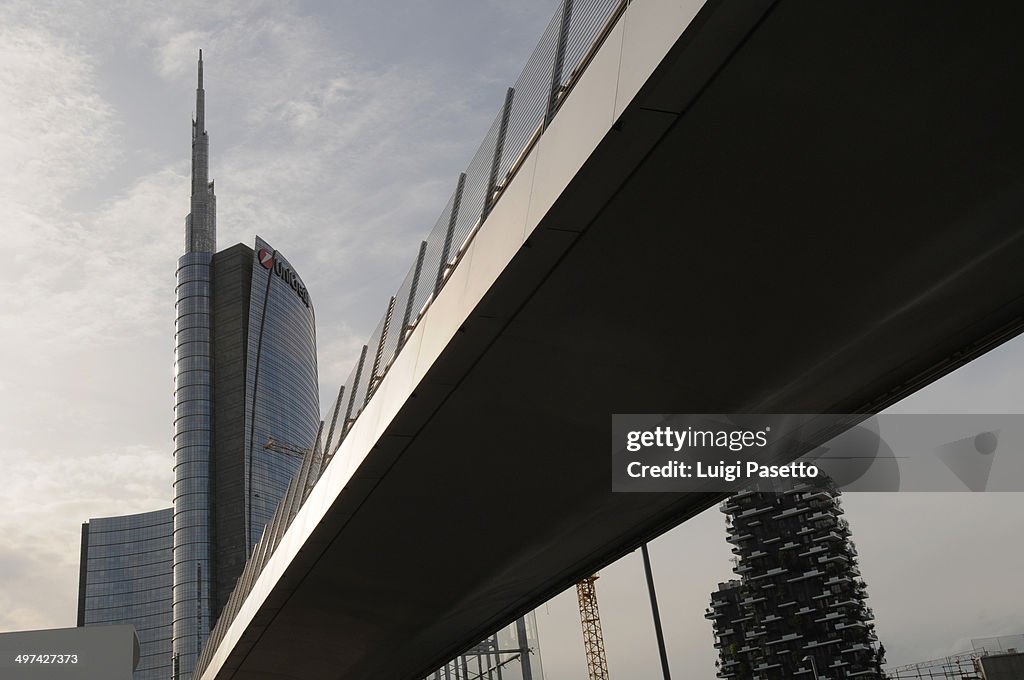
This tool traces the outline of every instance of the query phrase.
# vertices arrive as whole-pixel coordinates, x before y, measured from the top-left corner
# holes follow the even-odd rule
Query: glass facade
[[[246,428],[248,439],[245,459],[247,554],[258,541],[265,526],[271,519],[292,478],[301,464],[300,454],[314,445],[320,421],[314,309],[308,292],[289,262],[266,242],[257,237],[253,256],[246,369]]]
[[[312,447],[320,424],[314,313],[310,296],[289,262],[260,238],[254,250],[240,244],[217,253],[188,253],[179,260],[175,376],[174,650],[179,680],[190,680],[197,656],[255,545],[300,465],[302,451]]]
[[[78,622],[80,626],[129,623],[136,627],[141,646],[141,659],[133,676],[134,680],[168,680],[171,676],[171,655],[172,543],[173,510],[169,508],[152,512],[116,517],[93,519],[83,525],[80,573]]]
[[[191,669],[212,624],[210,601],[211,548],[210,535],[210,489],[213,397],[211,355],[211,253],[185,253],[178,261],[177,281],[175,372],[173,568],[173,624],[174,652],[179,668]]]

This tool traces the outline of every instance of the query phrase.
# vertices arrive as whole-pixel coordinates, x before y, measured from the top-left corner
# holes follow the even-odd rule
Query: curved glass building
[[[174,541],[174,629],[178,651],[189,656],[197,653],[205,632],[211,627],[210,576],[212,567],[209,518],[210,514],[213,401],[211,354],[211,253],[188,253],[179,260],[177,275],[177,303],[175,364]],[[186,634],[189,643],[182,649]]]
[[[257,236],[250,295],[246,374],[246,424],[247,430],[246,479],[248,491],[246,495],[246,519],[247,553],[259,541],[263,528],[271,519],[301,461],[301,453],[313,446],[319,425],[318,375],[316,357],[315,318],[309,293],[289,262],[268,244]]]
[[[131,623],[135,626],[140,642],[140,661],[133,675],[134,680],[167,680],[171,675],[172,522],[173,510],[169,508],[152,512],[115,517],[92,519],[82,525],[82,558],[80,564],[78,626]]]
[[[216,253],[216,202],[213,182],[208,180],[208,138],[204,122],[203,62],[200,54],[195,120],[193,124],[191,212],[186,219],[184,255],[178,260],[176,316],[173,565],[173,679],[189,680],[200,649],[243,569],[248,556],[277,507],[306,450],[312,447],[320,424],[314,311],[311,298],[300,276],[284,256],[257,236],[254,249],[240,244]]]
[[[173,569],[173,678],[191,677],[191,666],[211,626],[212,569],[211,522],[213,487],[211,483],[213,447],[212,295],[212,260],[216,242],[216,214],[213,184],[208,181],[209,138],[205,128],[205,102],[202,55],[200,51],[196,100],[196,114],[192,129],[191,211],[186,218],[184,255],[179,259],[176,278],[174,468]]]

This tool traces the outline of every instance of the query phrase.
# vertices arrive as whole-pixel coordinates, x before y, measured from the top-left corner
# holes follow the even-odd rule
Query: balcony
[[[824,572],[817,568],[805,572],[799,576],[794,577],[787,579],[787,582],[792,583],[797,582],[818,576],[824,574]]]
[[[843,641],[839,638],[823,641],[814,641],[803,646],[803,650],[812,649],[829,646],[835,644],[841,643]]]
[[[768,662],[763,662],[752,669],[759,672],[781,667],[781,664],[777,663],[771,664],[766,663]]]
[[[778,520],[783,519],[789,517],[796,516],[808,512],[808,508],[804,507],[797,507],[793,508],[790,508],[778,514],[772,516],[772,520]]]
[[[800,557],[805,557],[817,554],[828,550],[827,546],[815,546],[804,552],[797,555]]]
[[[785,573],[789,570],[784,567],[774,567],[766,572],[753,577],[749,580],[756,581],[762,579],[768,578],[780,574]],[[769,586],[763,586],[766,587],[771,587]]]
[[[759,508],[751,508],[746,510],[742,512],[738,515],[736,517],[737,520],[750,517],[756,516],[770,511],[774,509],[773,506],[766,506]]]
[[[772,646],[801,639],[803,638],[803,635],[799,633],[787,633],[787,634],[778,639],[767,642],[765,646]]]
[[[840,653],[843,654],[851,653],[859,651],[870,651],[871,649],[870,645],[862,643],[857,643],[848,648],[840,650]]]
[[[737,544],[742,541],[747,540],[753,538],[753,534],[749,533],[745,533],[734,536],[727,536],[726,541],[730,543]]]

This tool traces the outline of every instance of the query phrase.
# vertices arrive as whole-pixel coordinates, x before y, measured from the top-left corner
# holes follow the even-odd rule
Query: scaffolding
[[[1015,653],[1024,648],[1024,634],[1006,636],[971,639],[972,650],[945,657],[888,669],[887,676],[890,680],[937,678],[953,680],[984,680],[979,659],[988,655]]]
[[[890,680],[920,679],[941,678],[951,680],[982,680],[976,660],[986,652],[983,650],[974,650],[941,658],[902,666],[887,670],[887,675]]]
[[[534,612],[530,612],[456,657],[423,680],[544,680]]]

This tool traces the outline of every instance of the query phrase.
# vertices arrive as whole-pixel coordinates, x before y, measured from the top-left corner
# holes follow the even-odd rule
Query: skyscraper
[[[171,674],[171,596],[172,508],[116,517],[92,519],[82,525],[82,538],[77,626],[124,624],[134,624],[140,641],[140,661],[133,675],[134,680],[167,680]]]
[[[257,236],[254,249],[241,244],[216,252],[216,197],[208,173],[209,139],[205,126],[205,100],[202,55],[200,51],[192,145],[191,211],[185,224],[185,252],[178,262],[177,279],[175,377],[175,452],[173,576],[173,650],[176,678],[189,680],[200,649],[243,568],[247,558],[298,467],[299,458],[286,453],[313,447],[319,424],[319,413],[314,312],[311,297],[297,272],[279,252]]]
[[[192,145],[191,209],[185,223],[185,250],[177,267],[173,509],[94,520],[83,525],[78,624],[133,623],[138,628],[144,655],[135,680],[189,680],[200,649],[300,463],[303,450],[313,447],[320,423],[314,309],[307,288],[286,258],[257,235],[254,248],[241,244],[216,252],[216,196],[208,175],[209,139],[206,131],[202,55],[200,51]]]
[[[720,655],[718,677],[742,680],[882,678],[883,650],[878,647],[870,609],[865,606],[866,587],[858,569],[855,551],[835,486],[827,480],[815,485],[802,482],[787,490],[776,493],[745,491],[735,495],[720,507],[728,517],[728,541],[732,544],[738,578],[720,585],[705,616],[713,621],[716,643]]]

